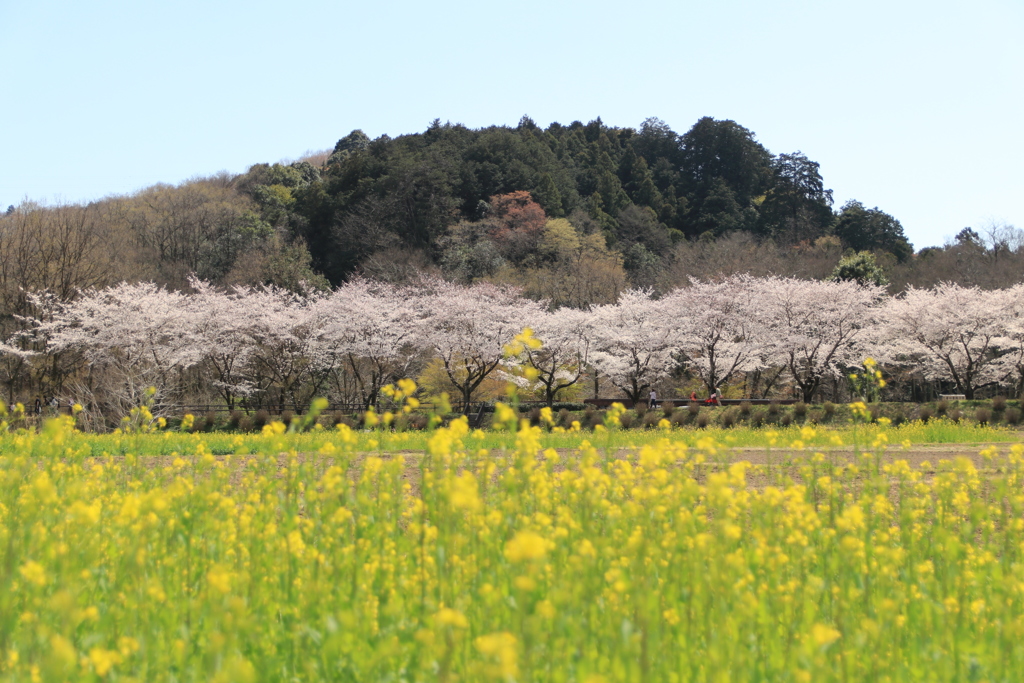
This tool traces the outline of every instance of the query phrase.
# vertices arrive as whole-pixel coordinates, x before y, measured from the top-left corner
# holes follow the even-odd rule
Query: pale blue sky
[[[240,172],[253,163],[299,157],[304,151],[328,148],[355,127],[374,137],[422,131],[435,118],[477,126],[515,123],[526,113],[541,125],[600,117],[609,125],[637,126],[648,116],[660,117],[682,134],[702,115],[732,119],[752,130],[773,153],[800,151],[819,163],[838,205],[852,197],[897,216],[916,248],[941,243],[963,227],[1003,221],[1024,228],[1021,202],[1024,106],[1024,4],[1019,0],[900,2],[862,1],[548,2],[279,2],[217,0],[60,2],[0,0],[0,209],[23,199],[81,201],[224,170]]]

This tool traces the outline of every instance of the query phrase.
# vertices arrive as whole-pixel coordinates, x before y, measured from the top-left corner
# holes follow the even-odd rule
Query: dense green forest
[[[525,116],[516,128],[494,127],[478,130],[435,121],[425,133],[371,141],[358,130],[339,140],[317,180],[305,169],[296,168],[291,178],[274,177],[272,169],[253,170],[264,185],[276,183],[293,191],[291,211],[303,219],[295,224],[314,254],[314,266],[336,283],[373,256],[401,244],[463,279],[495,276],[503,269],[536,268],[558,256],[544,249],[543,223],[520,203],[494,205],[517,192],[526,192],[548,219],[566,217],[578,236],[597,235],[621,258],[628,277],[635,284],[654,284],[673,246],[688,240],[710,241],[737,232],[787,247],[834,235],[854,250],[882,250],[904,263],[914,253],[896,219],[853,201],[836,214],[816,163],[799,152],[775,156],[761,145],[752,132],[734,122],[703,118],[682,136],[657,119],[647,119],[639,129],[606,127],[599,119],[589,123],[553,124],[543,130]]]
[[[219,284],[275,284],[290,288],[335,286],[355,273],[400,282],[427,270],[461,282],[485,280],[519,285],[531,296],[574,307],[613,301],[620,290],[636,285],[666,291],[695,277],[706,278],[741,272],[820,278],[867,269],[894,291],[946,281],[992,288],[1019,282],[1024,264],[1021,231],[1004,225],[962,230],[952,243],[915,253],[896,217],[856,200],[836,208],[817,163],[798,152],[774,154],[758,142],[754,133],[733,121],[704,117],[681,135],[653,117],[636,129],[606,126],[600,119],[541,128],[525,116],[516,127],[496,126],[479,129],[435,121],[423,133],[370,139],[358,129],[341,138],[333,148],[292,163],[256,164],[243,174],[196,178],[176,186],[160,185],[82,205],[41,206],[27,202],[0,215],[0,308],[8,317],[25,309],[24,290],[48,289],[65,299],[81,288],[128,280],[150,280],[174,288],[187,288],[191,274]]]

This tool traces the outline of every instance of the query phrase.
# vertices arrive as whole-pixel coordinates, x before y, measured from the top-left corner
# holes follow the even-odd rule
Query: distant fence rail
[[[722,407],[747,403],[754,405],[768,405],[772,404],[787,405],[792,405],[798,402],[798,399],[759,399],[755,398],[727,399],[722,398],[718,404]],[[627,409],[635,407],[633,400],[622,398],[596,398],[594,399],[584,399],[583,403],[600,408],[608,408],[614,403],[620,403]],[[690,399],[678,398],[658,399],[656,403],[657,407],[662,407],[666,404],[671,404],[677,407],[686,407],[691,401]],[[707,399],[698,399],[693,402],[701,406],[715,407],[716,403],[709,403]],[[643,398],[638,404],[648,407],[648,400]]]
[[[238,406],[232,408],[222,405],[211,404],[207,405],[197,404],[166,404],[161,407],[160,413],[171,415],[183,415],[187,413],[199,416],[208,413],[230,413],[236,411],[243,414],[253,414],[262,410],[271,415],[280,415],[288,411],[298,414],[304,414],[310,406],[302,404],[278,404],[254,407],[250,406],[246,407]],[[471,402],[468,407],[459,402],[452,401],[451,408],[454,413],[476,414],[494,411],[494,402]],[[338,412],[345,413],[358,413],[367,409],[363,403],[334,403],[327,406],[322,412],[327,413]],[[542,401],[524,401],[519,403],[520,410],[526,410],[547,405]],[[422,402],[419,410],[431,411],[441,408],[440,404],[429,402]],[[375,409],[385,409],[376,405]]]
[[[232,408],[222,404],[163,404],[157,412],[162,415],[179,417],[188,414],[200,416],[212,413],[216,414],[238,412],[244,415],[252,415],[263,410],[272,416],[279,416],[286,412],[291,412],[297,415],[307,413],[309,404],[281,403],[261,406],[236,406]],[[622,404],[626,409],[635,408],[634,402],[626,397],[613,398],[590,398],[574,402],[555,402],[554,409],[583,410],[590,406],[601,409],[608,408],[614,403]],[[480,422],[483,415],[494,411],[494,401],[474,401],[467,406],[455,400],[451,405],[452,413],[471,415],[476,423]],[[721,399],[720,403],[722,407],[748,403],[752,405],[767,405],[771,404],[790,405],[797,403],[799,399],[770,399],[745,398],[741,399]],[[62,404],[56,407],[44,403],[37,412],[33,405],[26,406],[26,414],[44,416],[58,414],[72,414],[71,405]],[[340,413],[353,414],[365,411],[364,403],[331,403],[324,409],[323,413]],[[691,401],[682,397],[657,400],[657,407],[662,408],[669,403],[677,407],[686,407]],[[519,401],[519,411],[527,411],[548,405],[545,401]],[[420,404],[420,410],[431,411],[439,409],[441,404],[424,402]],[[706,399],[699,399],[695,402],[702,406],[712,407],[715,405],[706,403]],[[941,398],[963,399],[962,395],[945,395]],[[644,399],[637,403],[647,408],[648,401]]]

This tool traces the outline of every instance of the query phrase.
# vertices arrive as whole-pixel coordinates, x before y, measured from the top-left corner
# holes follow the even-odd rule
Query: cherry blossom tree
[[[201,351],[192,338],[188,321],[189,312],[184,294],[166,290],[152,283],[122,284],[104,289],[82,292],[76,300],[57,305],[49,320],[39,322],[36,332],[47,339],[47,350],[50,354],[74,350],[82,355],[94,380],[103,379],[103,385],[79,385],[77,393],[100,390],[95,399],[112,412],[124,414],[143,400],[150,385],[157,389],[156,399],[158,403],[166,400],[173,389],[176,372],[193,366],[201,360]]]
[[[194,292],[188,297],[190,314],[188,320],[191,326],[190,333],[193,342],[203,355],[203,364],[208,371],[209,383],[214,392],[223,399],[229,409],[234,409],[238,400],[252,397],[257,389],[247,371],[248,366],[252,359],[255,346],[250,335],[251,305],[247,297],[247,290],[221,290],[201,280],[193,279],[189,282]]]
[[[998,361],[1005,374],[1004,381],[1011,385],[1015,396],[1024,398],[1024,284],[1019,284],[1005,291],[1005,302],[1007,307],[1005,313],[1005,320],[1007,343]]]
[[[325,374],[329,367],[327,355],[320,341],[320,332],[323,321],[318,305],[321,295],[314,292],[301,295],[272,285],[256,289],[237,289],[244,300],[247,321],[245,332],[252,346],[246,369],[246,380],[272,405],[300,404],[320,393]]]
[[[969,399],[973,399],[978,388],[998,381],[1007,372],[998,359],[1013,346],[1008,334],[1012,305],[1010,290],[985,290],[943,282],[930,290],[910,288],[901,296],[891,299],[885,307],[875,340],[882,355],[889,361],[915,364],[926,378],[950,381]]]
[[[551,406],[559,392],[574,385],[580,380],[588,362],[590,350],[590,341],[587,334],[588,313],[577,309],[561,308],[555,311],[539,313],[533,324],[534,334],[543,344],[539,349],[524,348],[525,363],[538,372],[536,381],[543,389],[546,403]]]
[[[842,375],[848,367],[858,364],[871,351],[862,344],[864,330],[874,324],[884,289],[874,285],[859,285],[853,281],[838,282],[772,277],[750,282],[754,292],[753,299],[760,308],[759,319],[765,325],[763,346],[768,352],[772,363],[785,365],[801,393],[803,400],[809,403],[824,377]]]
[[[415,307],[410,302],[414,297],[405,289],[391,284],[361,279],[354,279],[343,285],[317,304],[318,314],[322,319],[320,338],[326,352],[338,358],[355,383],[361,401],[365,407],[376,404],[381,387],[407,376],[410,367],[417,354],[416,344],[421,333],[422,322]]]
[[[448,377],[460,391],[464,409],[468,410],[472,394],[489,375],[496,370],[505,358],[504,347],[519,333],[540,317],[544,304],[523,298],[519,289],[511,287],[500,287],[487,283],[461,286],[438,279],[425,279],[410,289],[424,329],[421,343],[441,359]]]
[[[691,281],[691,286],[675,290],[665,297],[664,303],[666,319],[672,327],[673,344],[690,370],[699,376],[711,392],[736,373],[754,370],[761,365],[761,352],[767,337],[763,306],[756,300],[759,293],[758,280],[745,274],[714,282]]]
[[[664,304],[652,298],[651,291],[634,289],[621,293],[616,303],[591,307],[587,331],[592,343],[591,363],[599,373],[605,376],[635,403],[639,402],[644,392],[659,378],[668,373],[672,362],[671,356],[673,327],[666,315]]]

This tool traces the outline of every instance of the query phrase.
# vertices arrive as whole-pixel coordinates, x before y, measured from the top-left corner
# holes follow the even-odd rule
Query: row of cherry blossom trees
[[[941,382],[970,398],[982,387],[1005,384],[1019,396],[1024,388],[1024,285],[1002,290],[984,290],[943,283],[927,291],[912,288],[898,297],[888,297],[881,288],[848,281],[833,282],[790,278],[737,276],[716,282],[694,282],[657,300],[642,292],[628,292],[614,305],[593,309],[595,349],[593,364],[633,399],[662,376],[682,369],[697,375],[709,389],[743,375],[768,372],[776,381],[782,374],[806,402],[812,400],[826,379],[842,377],[869,355],[884,364],[890,373]]]
[[[303,404],[318,394],[367,406],[377,402],[382,386],[401,377],[417,375],[430,360],[439,363],[465,406],[486,379],[499,376],[529,387],[550,403],[564,390],[592,376],[633,401],[642,399],[650,387],[686,377],[697,378],[709,389],[744,379],[748,392],[767,394],[784,386],[811,402],[825,383],[842,377],[869,355],[884,363],[887,371],[942,382],[971,398],[982,387],[1004,383],[1019,393],[1024,386],[1024,286],[988,291],[945,284],[928,290],[911,289],[895,299],[876,286],[790,278],[737,276],[714,282],[695,281],[658,299],[642,289],[624,292],[616,303],[586,309],[556,309],[526,298],[514,288],[483,284],[465,286],[430,278],[409,287],[356,279],[330,292],[295,293],[277,288],[217,288],[195,279],[189,292],[170,291],[146,282],[84,292],[68,303],[37,295],[34,300],[40,314],[20,337],[7,340],[0,355],[34,356],[59,369],[63,392],[117,415],[140,401],[147,387],[156,386],[160,403],[186,403],[198,396],[212,397],[229,408]],[[505,346],[527,326],[545,345],[509,356]]]

